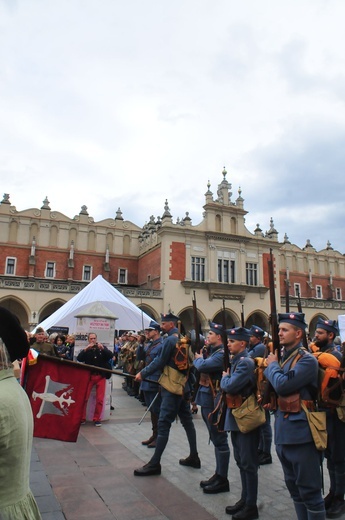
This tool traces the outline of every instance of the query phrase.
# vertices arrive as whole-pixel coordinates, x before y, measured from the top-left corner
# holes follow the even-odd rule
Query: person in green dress
[[[27,395],[14,376],[12,361],[27,356],[29,345],[25,331],[21,328],[18,319],[5,308],[0,307],[0,516],[1,520],[41,520],[41,516],[36,502],[29,485],[31,451],[33,438],[33,418],[30,403]]]

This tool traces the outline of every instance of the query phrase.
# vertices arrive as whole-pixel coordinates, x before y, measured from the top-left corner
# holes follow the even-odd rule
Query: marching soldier
[[[193,421],[189,402],[184,393],[186,389],[184,385],[189,370],[179,371],[176,362],[177,346],[179,339],[179,332],[176,326],[179,318],[171,313],[161,315],[161,330],[168,335],[164,340],[161,355],[153,360],[152,363],[136,375],[136,380],[141,381],[158,370],[163,370],[166,375],[165,383],[161,382],[161,405],[158,424],[158,433],[154,455],[149,462],[142,467],[133,471],[135,476],[161,475],[161,466],[160,461],[168,441],[171,425],[178,415],[186,432],[190,450],[190,455],[184,459],[180,459],[179,464],[195,468],[200,468],[201,464],[198,455],[197,448],[196,433]],[[167,380],[170,373],[174,374],[174,381],[171,380],[171,389],[166,389],[169,385]],[[175,384],[175,376],[179,377],[181,383]]]
[[[325,520],[325,509],[321,491],[322,486],[320,469],[321,457],[315,446],[306,415],[301,406],[302,400],[307,408],[313,405],[313,394],[317,391],[318,379],[318,366],[317,361],[302,345],[303,334],[306,327],[303,313],[292,313],[278,314],[279,330],[279,342],[284,351],[280,364],[275,353],[269,354],[265,374],[278,396],[278,405],[275,415],[275,434],[276,450],[283,469],[285,481],[293,501],[298,520]]]
[[[212,412],[214,411],[217,401],[220,397],[220,381],[224,364],[224,346],[222,340],[223,326],[216,323],[210,323],[210,329],[207,337],[207,341],[209,348],[209,355],[205,360],[202,354],[198,353],[195,354],[194,366],[200,372],[199,386],[195,401],[201,408],[202,417],[208,429],[210,438],[214,446],[216,463],[216,468],[215,473],[210,479],[199,482],[205,494],[212,494],[229,491],[228,471],[230,456],[227,433],[218,431],[217,426],[213,424]]]
[[[335,404],[321,403],[322,408],[326,410],[327,444],[325,454],[330,481],[330,489],[328,494],[324,499],[327,518],[339,518],[345,511],[344,492],[345,494],[345,422],[341,421],[338,416]],[[341,361],[342,357],[334,343],[334,339],[339,333],[336,320],[324,320],[319,318],[316,327],[314,345],[322,352],[331,354]]]
[[[256,391],[255,363],[248,354],[247,347],[250,336],[249,330],[241,327],[228,330],[228,348],[232,358],[230,371],[224,372],[221,382],[221,388],[228,394],[229,400],[225,422],[225,430],[231,432],[231,437],[236,463],[240,470],[242,487],[241,498],[236,504],[226,507],[226,513],[232,516],[233,520],[254,520],[258,518],[257,498],[258,486],[258,456],[259,430],[258,428],[243,434],[239,429],[231,409],[238,407],[240,402]]]

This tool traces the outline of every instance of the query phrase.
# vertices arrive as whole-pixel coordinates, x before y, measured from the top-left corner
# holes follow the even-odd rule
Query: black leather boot
[[[180,465],[187,466],[198,469],[201,467],[201,462],[199,457],[198,454],[194,454],[196,455],[190,455],[186,458],[184,459],[180,459],[179,462]]]
[[[134,475],[137,476],[145,476],[160,475],[161,473],[161,465],[159,464],[153,464],[149,462],[142,467],[134,470]]]
[[[223,492],[229,492],[230,488],[228,479],[217,474],[217,478],[211,483],[203,488],[203,492],[207,494],[215,494]]]
[[[226,514],[233,515],[238,512],[245,507],[245,501],[242,499],[241,498],[238,502],[231,506],[227,506],[225,510]]]
[[[200,487],[203,488],[211,484],[218,476],[216,473],[211,477],[209,478],[211,479],[201,481],[200,483]]]
[[[245,505],[239,512],[233,515],[233,520],[255,520],[259,518],[257,506],[249,506]]]

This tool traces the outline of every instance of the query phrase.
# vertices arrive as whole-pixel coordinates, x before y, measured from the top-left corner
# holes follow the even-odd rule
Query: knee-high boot
[[[152,430],[152,434],[153,440],[155,440],[157,439],[158,431],[158,415],[151,411],[151,416]]]

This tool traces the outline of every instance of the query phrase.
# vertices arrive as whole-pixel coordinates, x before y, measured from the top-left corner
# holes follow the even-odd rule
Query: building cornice
[[[209,296],[209,300],[211,301],[215,299],[236,300],[243,303],[247,294],[258,294],[262,299],[269,289],[264,286],[254,286],[243,284],[229,284],[208,282],[182,281],[181,284],[185,289],[185,293],[189,295],[192,290],[199,289],[208,290]]]

